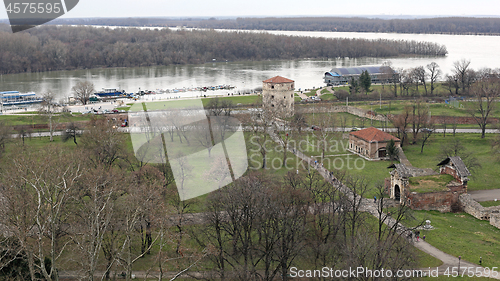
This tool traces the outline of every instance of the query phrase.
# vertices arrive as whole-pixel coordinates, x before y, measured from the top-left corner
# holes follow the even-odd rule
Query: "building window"
[[[271,89],[274,89],[274,85],[273,86],[272,84]]]
[[[274,107],[274,104],[273,104],[270,106]]]
[[[291,98],[293,98],[293,94],[291,94]]]
[[[272,95],[271,98],[274,99],[274,95]]]

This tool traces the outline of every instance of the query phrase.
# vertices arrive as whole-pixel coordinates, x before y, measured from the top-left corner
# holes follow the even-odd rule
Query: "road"
[[[486,201],[492,201],[496,199],[500,200],[500,189],[490,189],[492,190],[487,190],[471,191],[467,193],[470,194],[471,198],[479,202]],[[500,184],[497,186],[500,187]]]

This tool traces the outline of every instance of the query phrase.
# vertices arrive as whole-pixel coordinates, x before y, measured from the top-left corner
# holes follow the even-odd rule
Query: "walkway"
[[[294,92],[301,98],[303,99],[307,99],[308,97],[308,96],[299,91]]]
[[[492,201],[496,199],[500,200],[500,189],[492,189],[490,190],[486,190],[472,191],[468,192],[472,199],[479,202],[486,201]]]

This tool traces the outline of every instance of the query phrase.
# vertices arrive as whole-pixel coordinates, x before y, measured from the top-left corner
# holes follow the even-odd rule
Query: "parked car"
[[[321,131],[321,128],[315,125],[312,125],[311,129],[315,130],[316,131]]]

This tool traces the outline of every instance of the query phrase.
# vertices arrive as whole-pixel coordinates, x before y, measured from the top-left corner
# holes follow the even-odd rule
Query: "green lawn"
[[[218,99],[224,100],[228,100],[232,101],[235,105],[241,104],[242,105],[252,105],[261,104],[261,96],[257,95],[246,95],[242,96],[237,96],[221,97]],[[205,107],[206,107],[211,98],[204,98],[202,100],[204,108]]]
[[[327,91],[327,93],[323,94],[322,94],[320,98],[325,101],[336,100],[337,100],[336,96],[335,96]]]
[[[382,128],[385,126],[385,122],[363,118],[357,116],[349,113],[342,113],[310,113],[304,114],[306,121],[309,125],[321,125],[324,121],[326,116],[332,117],[331,121],[327,126],[331,127],[342,128],[342,123],[346,127],[350,128],[352,127],[367,128],[372,126]],[[392,126],[389,121],[386,126]]]
[[[421,236],[425,235],[427,242],[439,249],[454,256],[461,256],[463,260],[478,264],[480,256],[482,259],[482,265],[486,267],[498,267],[500,263],[500,229],[491,226],[488,221],[481,221],[465,213],[441,213],[437,211],[414,211],[415,221],[430,220],[434,230],[421,230]]]
[[[437,165],[442,159],[436,159],[443,145],[448,145],[453,138],[459,138],[467,151],[473,154],[473,155],[483,167],[473,171],[471,179],[468,184],[468,190],[476,190],[495,189],[500,188],[500,163],[491,152],[491,142],[495,135],[486,135],[486,139],[481,139],[479,134],[458,134],[454,137],[450,135],[443,137],[441,133],[438,135],[433,135],[429,144],[424,147],[424,152],[420,154],[420,144],[414,145],[405,145],[403,148],[406,156],[413,166],[420,168],[431,168],[437,170]]]
[[[484,207],[487,207],[500,206],[500,201],[483,201],[478,203]]]
[[[317,95],[317,91],[321,89],[319,88],[315,89],[314,89],[307,92],[304,92],[305,95],[309,97],[310,96],[315,96]]]
[[[411,186],[411,191],[419,193],[436,192],[444,191],[448,190],[447,184],[454,180],[453,176],[449,175],[443,175],[439,175],[423,176],[417,177],[413,177],[409,178],[409,182]]]
[[[6,123],[6,124],[10,126],[25,125],[48,124],[47,117],[38,115],[15,114],[17,115],[0,115],[0,122],[2,121]],[[92,116],[87,114],[81,115],[83,114],[77,114],[73,115],[67,114],[61,115],[63,114],[56,114],[53,118],[53,122],[57,123],[70,122],[89,121]]]

